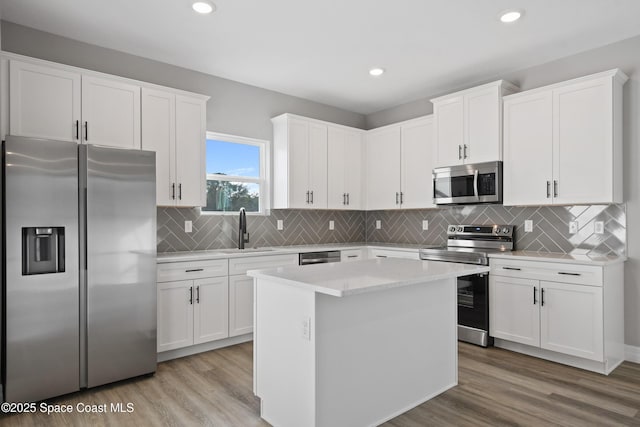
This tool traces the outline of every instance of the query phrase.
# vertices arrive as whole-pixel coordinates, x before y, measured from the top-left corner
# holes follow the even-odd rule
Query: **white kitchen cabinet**
[[[367,210],[373,210],[411,208],[428,208],[433,207],[432,163],[434,155],[433,140],[433,121],[432,116],[427,116],[369,131],[366,136],[366,142],[365,147],[366,157]]]
[[[191,302],[191,296],[193,281],[191,280],[158,283],[157,294],[157,351],[160,352],[171,350],[188,346],[193,344],[194,331],[193,312],[193,305]]]
[[[204,169],[206,129],[206,101],[209,97],[199,96],[188,97],[183,95],[177,95],[173,92],[142,87],[142,149],[156,152],[156,191],[157,204],[161,206],[201,206],[206,204],[206,182]]]
[[[346,250],[341,250],[341,262],[349,262],[361,260],[366,258],[366,254],[365,250],[361,249],[348,249]]]
[[[434,129],[436,152],[435,167],[450,166],[471,163],[478,163],[502,160],[502,96],[516,92],[519,88],[506,81],[500,80],[495,82],[436,98],[431,100],[434,105]]]
[[[253,288],[254,284],[252,278],[245,275],[229,276],[229,337],[237,336],[253,332]]]
[[[420,259],[418,249],[412,250],[405,250],[389,248],[389,249],[382,248],[370,247],[367,255],[368,259],[383,258],[397,258],[412,259],[416,260]]]
[[[328,201],[328,208],[341,210],[348,209],[358,210],[362,209],[362,145],[363,135],[362,131],[335,126],[328,126]]]
[[[33,64],[12,59],[9,64],[9,133],[13,135],[66,141],[79,142],[80,134],[81,110],[81,74],[65,70]]]
[[[157,345],[158,353],[217,340],[228,337],[228,259],[218,259],[203,261],[158,264],[158,280]]]
[[[198,344],[229,337],[229,292],[228,277],[219,277],[202,279],[198,279],[193,282],[194,290],[193,302],[194,312],[193,323],[194,321],[194,337],[193,344]]]
[[[274,129],[274,142],[273,146],[274,164],[274,208],[306,208],[327,209],[327,125],[321,122],[287,114],[272,118]]]
[[[601,266],[535,261],[510,260],[491,258],[490,291],[490,335],[495,338],[497,346],[566,364],[607,374],[624,360],[623,277],[623,262]]]
[[[141,149],[141,139],[140,128],[141,124],[140,109],[140,86],[116,80],[92,76],[82,75],[82,140],[86,143],[122,148]]]
[[[504,205],[533,205],[619,203],[623,202],[622,185],[622,88],[628,77],[616,69],[505,97],[504,104],[505,119],[504,128]]]

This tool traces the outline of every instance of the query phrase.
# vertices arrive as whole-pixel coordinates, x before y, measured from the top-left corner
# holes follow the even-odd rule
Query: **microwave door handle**
[[[474,196],[477,198],[479,198],[478,184],[478,179],[479,171],[476,169],[474,172]]]

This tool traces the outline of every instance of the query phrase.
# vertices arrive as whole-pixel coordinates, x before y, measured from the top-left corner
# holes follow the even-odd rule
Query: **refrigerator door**
[[[79,390],[79,321],[78,206],[77,143],[8,136],[3,148],[5,157],[4,170],[6,241],[4,275],[6,333],[5,338],[5,400],[11,402],[31,402]]]
[[[87,145],[81,147],[81,162],[85,161],[86,173],[86,193],[82,195],[86,200],[86,252],[82,254],[86,264],[86,310],[87,386],[92,387],[156,371],[156,216],[155,153],[146,151],[117,149]],[[85,173],[81,172],[83,182]]]

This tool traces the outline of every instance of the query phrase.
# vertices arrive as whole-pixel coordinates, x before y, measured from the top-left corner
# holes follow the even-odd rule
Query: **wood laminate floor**
[[[626,362],[607,377],[495,348],[486,349],[461,343],[459,347],[459,385],[426,403],[392,420],[384,425],[398,427],[439,426],[624,426],[640,425],[640,365]],[[156,375],[76,393],[52,400],[48,404],[73,405],[73,414],[20,414],[0,417],[0,426],[268,426],[259,416],[259,402],[252,392],[252,342],[234,346],[159,364]],[[80,414],[76,410],[76,404],[109,405],[116,402],[133,403],[133,413]]]

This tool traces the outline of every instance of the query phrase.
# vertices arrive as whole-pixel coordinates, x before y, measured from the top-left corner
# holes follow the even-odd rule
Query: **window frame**
[[[206,172],[206,160],[205,163],[205,187],[208,180],[212,180],[247,183],[256,183],[260,186],[259,207],[259,212],[247,212],[247,215],[258,216],[268,216],[270,213],[270,166],[271,144],[269,140],[265,140],[235,135],[221,133],[207,130],[205,142],[205,157],[206,155],[206,140],[216,140],[226,142],[256,146],[260,148],[260,175],[258,178],[239,176],[212,174]],[[203,209],[207,206],[201,207],[201,214],[208,215],[237,215],[239,212],[231,211],[210,211]]]

